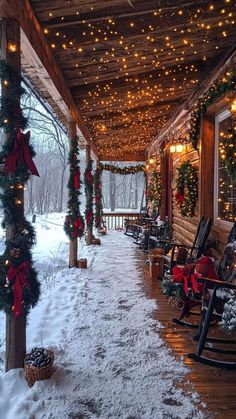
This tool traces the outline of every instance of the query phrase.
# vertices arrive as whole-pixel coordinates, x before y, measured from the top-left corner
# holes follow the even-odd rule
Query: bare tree
[[[66,184],[68,149],[69,149],[67,137],[57,123],[54,118],[38,101],[32,94],[27,94],[24,99],[23,104],[23,109],[29,120],[32,138],[32,142],[37,152],[37,156],[35,160],[40,173],[40,178],[37,179],[33,177],[27,185],[26,196],[26,212],[33,212],[37,211],[41,214],[51,211],[61,211],[65,210],[66,200],[66,195],[65,190]]]

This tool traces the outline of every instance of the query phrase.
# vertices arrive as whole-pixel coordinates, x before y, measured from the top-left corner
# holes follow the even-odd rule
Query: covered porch
[[[145,208],[159,222],[168,219],[173,238],[190,247],[193,243],[198,223],[203,216],[213,222],[209,237],[215,258],[219,260],[225,247],[228,234],[236,220],[235,148],[236,106],[235,40],[236,36],[235,3],[229,0],[209,1],[143,1],[137,0],[83,1],[3,0],[0,5],[1,65],[1,127],[3,131],[2,178],[4,220],[7,242],[2,261],[2,293],[1,309],[6,312],[6,351],[7,391],[12,388],[12,380],[22,384],[22,372],[10,371],[23,366],[25,355],[33,345],[50,347],[58,358],[58,370],[46,385],[37,384],[37,391],[30,390],[29,403],[26,388],[21,393],[19,412],[3,404],[6,413],[24,419],[28,408],[32,418],[54,417],[77,418],[96,417],[159,418],[166,417],[193,418],[222,417],[224,413],[233,418],[235,406],[234,398],[235,372],[200,367],[179,355],[186,355],[193,346],[190,332],[169,324],[173,310],[161,294],[159,281],[150,279],[145,261],[146,257],[123,233],[126,218],[141,217],[138,212],[131,215],[125,211],[105,213],[102,207],[102,172],[107,170],[115,175],[143,172],[146,188]],[[67,133],[70,148],[69,157],[68,210],[64,223],[64,229],[68,239],[63,256],[70,269],[65,268],[58,277],[53,303],[51,308],[42,303],[44,295],[39,296],[40,281],[34,271],[31,252],[35,239],[34,232],[24,214],[24,188],[31,174],[38,174],[31,162],[33,153],[29,146],[30,159],[17,152],[17,142],[21,137],[29,145],[29,138],[25,136],[27,125],[21,105],[21,75]],[[63,321],[54,342],[50,337],[49,325],[44,339],[38,335],[43,332],[43,321],[52,321],[52,329],[57,328],[52,311]],[[15,288],[17,268],[26,269],[25,283],[16,298]],[[31,317],[37,333],[26,342],[26,319]],[[79,164],[79,152],[82,148],[86,153],[86,169],[82,176]],[[86,197],[84,214],[79,204],[83,181]],[[66,294],[67,276],[70,293],[64,300],[59,294]],[[87,259],[88,270],[77,269],[85,262],[80,259]],[[100,234],[101,247],[91,246],[99,243],[94,234]],[[74,396],[66,400],[70,392],[78,396],[78,407]],[[52,404],[46,393],[50,391],[53,385]],[[73,318],[71,329],[64,325]],[[85,353],[91,343],[91,353]],[[66,312],[62,317],[59,306]],[[65,341],[60,350],[59,340]],[[190,374],[183,363],[191,368]],[[189,380],[183,384],[187,373]],[[13,281],[6,279],[13,274]]]

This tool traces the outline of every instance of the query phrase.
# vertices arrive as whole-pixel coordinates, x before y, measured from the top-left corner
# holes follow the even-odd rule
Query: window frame
[[[218,169],[219,165],[219,123],[230,117],[232,117],[232,115],[229,109],[224,109],[219,112],[215,117],[215,136],[214,157],[214,225],[221,227],[228,230],[231,226],[232,226],[233,222],[222,220],[217,218],[218,216],[218,198],[219,196],[218,191],[219,173]]]

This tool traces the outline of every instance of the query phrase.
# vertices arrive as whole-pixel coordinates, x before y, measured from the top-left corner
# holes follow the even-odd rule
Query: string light
[[[11,42],[9,42],[8,45],[8,50],[11,52],[16,52],[17,51],[17,47],[15,43]]]
[[[49,17],[44,32],[49,38],[51,47],[58,53],[62,52],[73,58],[72,86],[81,86],[80,94],[81,100],[80,106],[84,119],[90,130],[100,155],[111,159],[131,154],[140,156],[149,144],[177,109],[178,103],[188,96],[200,81],[206,64],[208,69],[211,65],[210,59],[216,50],[220,55],[229,44],[229,35],[233,34],[235,22],[234,9],[229,0],[225,0],[221,8],[216,8],[213,1],[199,8],[194,5],[171,9],[171,13],[160,8],[146,13],[142,17],[138,15],[126,20],[119,17],[95,19],[96,7],[91,5],[93,13],[89,20],[79,20],[80,8],[74,12],[77,24],[76,31],[68,31],[71,16],[55,16],[52,11],[47,12]],[[103,129],[105,115],[109,115],[110,123]],[[191,56],[194,56],[194,63],[187,64]],[[167,55],[171,65],[165,68]],[[62,60],[66,62],[67,55],[63,56]],[[224,39],[222,46],[219,39]],[[165,23],[168,30],[163,29]],[[53,16],[53,23],[49,23]],[[209,13],[212,18],[209,22]],[[136,111],[140,108],[140,114]]]

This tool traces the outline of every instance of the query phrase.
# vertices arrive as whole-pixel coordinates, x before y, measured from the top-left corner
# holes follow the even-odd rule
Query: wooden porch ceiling
[[[101,160],[143,160],[146,148],[170,118],[209,73],[236,40],[236,25],[235,0],[218,0],[211,2],[204,0],[195,1],[185,0],[66,0],[31,0],[32,7],[42,27],[76,103],[82,112],[83,118],[91,133]]]

